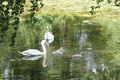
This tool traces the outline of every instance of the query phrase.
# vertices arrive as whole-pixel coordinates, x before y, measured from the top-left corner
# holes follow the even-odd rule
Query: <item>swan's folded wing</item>
[[[29,49],[27,50],[22,52],[21,54],[24,55],[43,55],[45,53],[38,51],[40,50],[33,49]]]

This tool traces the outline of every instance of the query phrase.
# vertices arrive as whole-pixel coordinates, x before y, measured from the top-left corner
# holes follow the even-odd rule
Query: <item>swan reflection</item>
[[[26,56],[21,59],[23,60],[33,60],[31,61],[37,60],[43,56]]]

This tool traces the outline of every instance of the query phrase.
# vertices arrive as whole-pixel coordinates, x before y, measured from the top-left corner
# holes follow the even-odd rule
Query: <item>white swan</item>
[[[49,33],[49,29],[47,25],[45,29],[46,29],[46,31],[44,37],[44,38],[48,43],[52,43],[54,40],[54,36],[50,31]]]
[[[33,55],[36,56],[40,55],[43,56],[43,67],[47,67],[46,60],[47,55],[45,54],[47,53],[46,50],[45,45],[46,41],[44,40],[42,40],[41,43],[43,51],[43,52],[38,51],[40,50],[33,49],[29,49],[22,52],[18,52],[20,53],[24,56],[29,56]]]
[[[34,49],[29,49],[22,52],[18,52],[20,53],[24,56],[39,55],[43,55],[46,54],[45,42],[47,41],[43,40],[42,39],[41,43],[43,51],[43,52],[38,51],[40,50]]]

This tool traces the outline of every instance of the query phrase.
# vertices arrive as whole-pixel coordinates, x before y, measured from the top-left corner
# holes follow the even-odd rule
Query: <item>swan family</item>
[[[47,25],[45,29],[46,29],[46,31],[44,36],[44,40],[41,41],[41,44],[43,52],[40,51],[36,49],[29,49],[22,52],[18,52],[20,53],[24,56],[33,56],[31,55],[38,56],[39,55],[43,56],[43,67],[46,67],[48,65],[45,63],[46,61],[47,54],[46,56],[47,53],[45,45],[47,43],[52,43],[54,40],[54,36],[50,31],[49,33],[49,29]]]
[[[48,42],[48,46],[50,42],[51,44],[54,40],[54,36],[50,31],[49,33],[49,28],[47,25],[45,28],[46,31],[44,35],[44,38],[41,42],[41,44],[43,52],[40,51],[36,49],[29,49],[22,52],[19,51],[19,53],[23,55],[24,56],[39,56],[36,58],[40,58],[38,57],[43,56],[43,64],[42,62],[43,67],[47,67],[46,61],[47,53],[46,46],[45,46]],[[61,54],[65,51],[62,46],[61,48],[54,52],[52,53],[54,54],[58,54],[63,55]],[[76,54],[77,55],[72,55],[72,58],[81,57],[82,57],[82,55]],[[34,58],[30,58],[31,61],[31,59],[34,60]],[[27,59],[25,60],[30,60],[28,59]]]

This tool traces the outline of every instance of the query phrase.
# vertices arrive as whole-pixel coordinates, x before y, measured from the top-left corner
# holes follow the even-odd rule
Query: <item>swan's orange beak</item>
[[[48,63],[47,63],[43,65],[44,68],[48,66]]]

